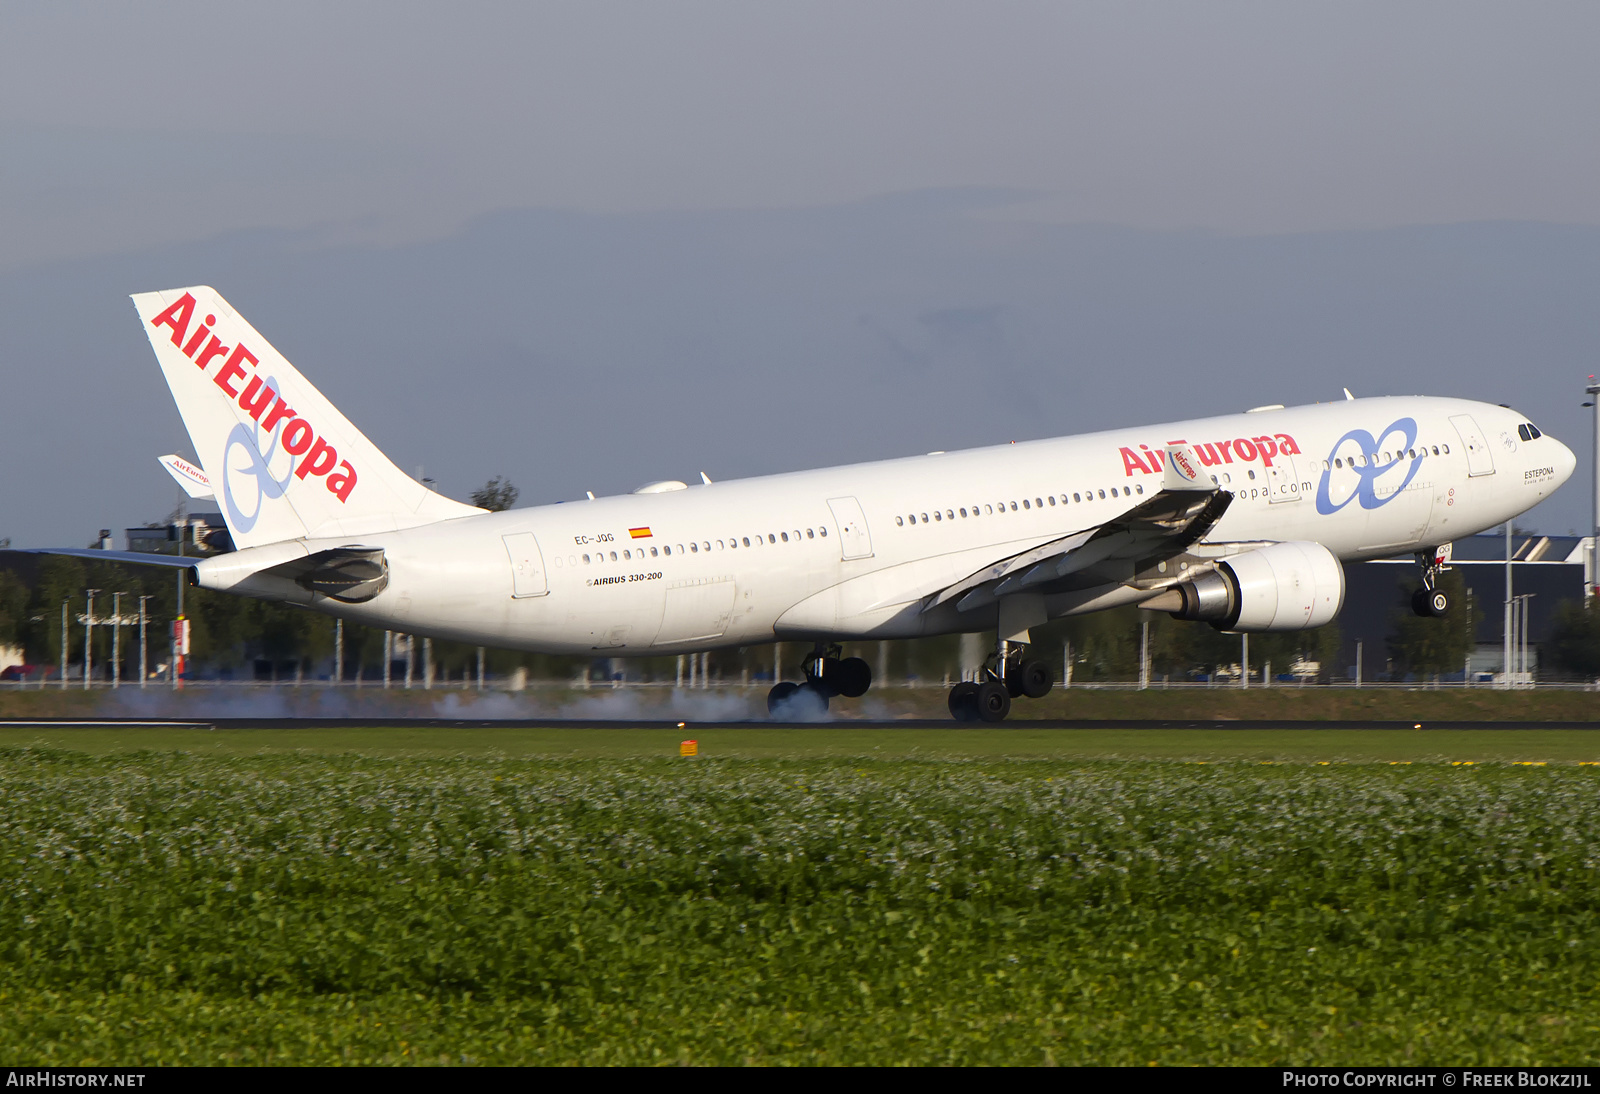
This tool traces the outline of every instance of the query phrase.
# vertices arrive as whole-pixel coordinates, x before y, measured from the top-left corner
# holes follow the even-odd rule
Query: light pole
[[[1587,587],[1585,591],[1585,598],[1594,595],[1600,584],[1600,384],[1595,384],[1595,377],[1591,375],[1585,392],[1591,398],[1581,405],[1594,409],[1593,479],[1592,486],[1593,514],[1590,531],[1591,543],[1589,554],[1589,564],[1586,568]]]
[[[123,592],[114,592],[113,597],[113,615],[112,619],[113,631],[112,670],[112,688],[117,690],[120,686],[120,597],[127,594]]]
[[[83,690],[90,690],[92,675],[92,653],[91,649],[92,629],[94,624],[93,611],[93,598],[100,590],[91,588],[86,590],[86,596],[87,606],[85,618],[85,636],[84,659]]]
[[[1508,520],[1505,525],[1505,591],[1503,633],[1503,660],[1505,664],[1505,689],[1512,689],[1513,624],[1512,523]]]
[[[140,674],[139,685],[141,689],[145,688],[148,674],[147,665],[147,614],[145,605],[147,600],[151,599],[151,595],[140,595],[139,599],[139,662]]]

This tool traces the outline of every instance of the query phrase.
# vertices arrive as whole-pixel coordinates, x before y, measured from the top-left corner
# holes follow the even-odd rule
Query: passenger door
[[[510,560],[513,583],[512,598],[522,598],[542,596],[548,593],[547,577],[540,549],[533,533],[520,533],[502,536]]]
[[[1465,448],[1469,472],[1469,477],[1474,477],[1493,474],[1495,470],[1491,453],[1486,438],[1473,417],[1467,414],[1450,416],[1449,420],[1457,431]]]

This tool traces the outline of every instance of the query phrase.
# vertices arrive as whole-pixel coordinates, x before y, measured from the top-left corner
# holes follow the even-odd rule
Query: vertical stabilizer
[[[402,472],[212,289],[201,286],[136,295],[132,298],[237,548],[307,537],[349,536],[415,526],[483,511],[432,492]]]

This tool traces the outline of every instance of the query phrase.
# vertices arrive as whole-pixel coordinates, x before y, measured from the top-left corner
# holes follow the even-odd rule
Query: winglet
[[[1193,447],[1188,444],[1168,444],[1166,448],[1166,458],[1164,462],[1163,489],[1169,491],[1214,491],[1218,486],[1204,470]]]
[[[215,494],[209,479],[201,469],[176,454],[170,454],[157,459],[162,467],[167,470],[190,497],[199,500],[215,500]]]

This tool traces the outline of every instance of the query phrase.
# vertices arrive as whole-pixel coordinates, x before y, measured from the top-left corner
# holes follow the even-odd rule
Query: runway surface
[[[553,727],[602,730],[704,728],[797,731],[811,729],[881,731],[942,729],[995,730],[1406,730],[1600,730],[1600,721],[1554,721],[1446,720],[1421,722],[1405,720],[1080,720],[1018,719],[997,723],[958,723],[950,719],[836,720],[797,722],[762,721],[592,720],[559,717],[511,719],[377,718],[309,718],[138,719],[134,718],[62,719],[0,719],[0,728],[137,728],[247,730],[409,728],[527,729]]]

